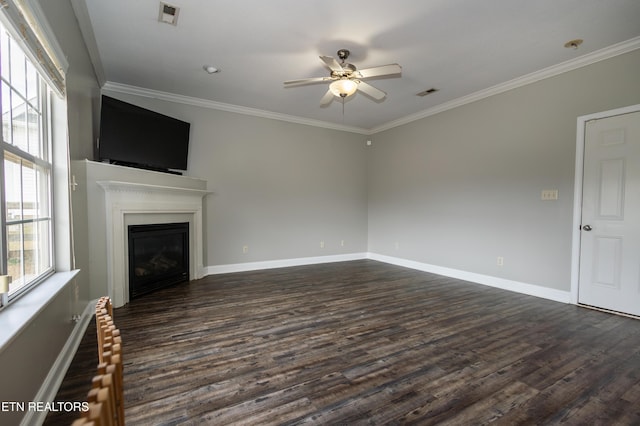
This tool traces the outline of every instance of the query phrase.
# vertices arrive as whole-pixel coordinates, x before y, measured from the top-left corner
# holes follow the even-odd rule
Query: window
[[[4,27],[0,24],[0,59],[2,140],[1,144],[3,161],[0,167],[2,182],[0,189],[2,203],[1,220],[2,262],[1,267],[3,274],[13,277],[9,289],[9,298],[17,296],[53,272],[53,259],[51,179],[52,171],[48,107],[50,91],[44,80],[24,52]]]

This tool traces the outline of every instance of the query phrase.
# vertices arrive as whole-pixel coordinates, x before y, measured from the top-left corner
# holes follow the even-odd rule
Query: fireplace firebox
[[[145,225],[128,225],[129,269],[129,298],[133,299],[158,289],[183,282],[189,281],[189,222],[184,223],[155,224]]]

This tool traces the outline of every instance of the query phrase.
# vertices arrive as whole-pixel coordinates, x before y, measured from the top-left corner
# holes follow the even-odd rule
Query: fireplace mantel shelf
[[[212,194],[212,192],[204,190],[165,186],[137,183],[107,180],[109,181],[97,181],[96,183],[107,191],[128,192],[140,192],[164,194],[181,194],[199,196],[203,197],[209,194]]]

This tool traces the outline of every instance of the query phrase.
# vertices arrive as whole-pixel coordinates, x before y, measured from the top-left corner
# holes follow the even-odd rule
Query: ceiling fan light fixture
[[[358,70],[355,65],[344,62],[349,57],[349,50],[342,49],[337,52],[340,63],[334,58],[329,56],[319,56],[320,59],[330,71],[329,77],[315,77],[303,79],[285,81],[284,84],[287,87],[325,82],[329,82],[329,88],[321,99],[320,104],[323,108],[328,105],[334,100],[334,97],[342,98],[343,107],[345,98],[352,95],[357,91],[359,91],[376,101],[382,101],[386,97],[386,93],[364,81],[366,79],[394,75],[399,76],[402,70],[401,66],[396,63],[362,69]]]
[[[352,80],[348,79],[340,79],[331,83],[329,87],[330,91],[336,96],[344,98],[354,94],[357,89],[357,83]]]

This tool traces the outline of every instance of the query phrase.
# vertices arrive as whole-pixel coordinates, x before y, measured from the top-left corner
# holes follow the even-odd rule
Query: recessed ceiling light
[[[219,73],[220,71],[220,69],[210,65],[204,65],[203,68],[206,72],[210,74]]]
[[[579,46],[583,43],[583,40],[581,39],[576,39],[566,42],[564,45],[565,48],[570,48],[576,50],[577,50]]]

